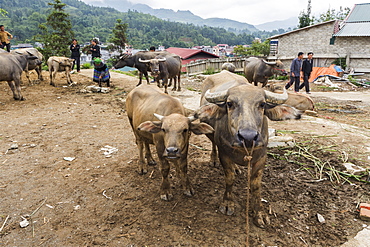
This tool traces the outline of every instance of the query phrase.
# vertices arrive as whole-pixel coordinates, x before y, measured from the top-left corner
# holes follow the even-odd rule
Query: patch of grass
[[[136,77],[137,75],[136,71],[130,72],[131,71],[126,71],[114,70],[114,72],[127,75],[129,76]]]
[[[91,69],[92,67],[93,66],[89,63],[84,63],[83,65],[82,63],[81,69]]]
[[[199,92],[200,90],[195,89],[189,86],[188,85],[187,90],[192,91]]]
[[[214,68],[207,68],[205,72],[202,74],[209,75],[217,73],[216,72]]]

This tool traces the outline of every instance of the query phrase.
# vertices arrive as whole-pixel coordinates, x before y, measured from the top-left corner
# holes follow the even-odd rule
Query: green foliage
[[[111,51],[116,51],[120,53],[120,54],[124,51],[127,41],[126,34],[128,26],[128,24],[126,23],[122,23],[122,21],[121,19],[117,19],[117,21],[115,25],[115,27],[112,31],[112,33],[111,37],[108,41],[112,43],[112,44],[108,46],[108,49]]]
[[[346,61],[346,57],[339,57],[341,58],[337,58],[333,61],[332,62],[331,64],[333,64],[341,66],[341,67],[344,71],[347,66]]]
[[[247,48],[247,55],[256,56],[265,56],[269,55],[270,49],[270,40],[266,40],[263,42],[258,41],[260,40],[257,40],[253,41],[251,46]]]
[[[54,3],[48,3],[48,5],[52,6],[52,10],[50,14],[46,18],[47,22],[45,23],[39,24],[39,27],[42,32],[42,34],[35,36],[35,39],[44,44],[43,54],[46,60],[51,56],[69,56],[69,44],[74,36],[72,29],[71,31],[72,25],[68,13],[65,13],[64,8],[67,5],[59,0],[54,0]]]
[[[299,20],[298,28],[301,28],[309,26],[313,24],[313,18],[311,18],[308,14],[303,11],[302,11],[299,16],[298,18]]]
[[[320,23],[325,22],[331,20],[344,20],[350,11],[350,8],[346,7],[344,9],[341,5],[340,8],[337,12],[335,9],[330,9],[330,8],[325,12],[319,15],[319,18],[315,19],[315,23]]]
[[[203,74],[208,75],[215,74],[216,72],[214,68],[210,67],[209,66]]]
[[[93,66],[89,63],[85,63],[81,65],[81,69],[91,69],[92,67]]]
[[[0,9],[0,15],[5,17],[8,13],[7,11],[1,8]]]
[[[247,47],[245,47],[241,45],[236,45],[238,46],[234,47],[233,52],[236,56],[246,56],[247,54]]]

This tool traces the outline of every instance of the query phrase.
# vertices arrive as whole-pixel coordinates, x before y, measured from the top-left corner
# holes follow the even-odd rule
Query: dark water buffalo
[[[53,56],[49,58],[47,62],[50,76],[50,85],[55,86],[56,86],[54,80],[55,82],[56,73],[59,72],[65,72],[67,80],[68,85],[69,84],[73,83],[73,82],[71,78],[70,73],[73,63],[74,59],[63,57],[61,57]]]
[[[37,59],[30,61],[27,68],[25,69],[26,75],[27,78],[29,83],[31,83],[29,76],[29,71],[34,70],[36,70],[38,76],[38,80],[42,80],[43,82],[42,72],[42,68],[43,56],[37,49],[33,48],[23,48],[19,49],[13,50],[9,53],[13,54],[28,55],[36,56],[38,58]]]
[[[146,60],[139,59],[140,62],[149,64],[149,69],[157,82],[158,87],[160,87],[160,80],[162,80],[165,89],[165,93],[168,93],[167,88],[172,83],[168,84],[168,80],[174,80],[174,86],[172,90],[175,91],[176,89],[176,82],[177,84],[177,91],[181,91],[180,79],[181,75],[181,60],[179,56],[173,54],[165,56],[161,55],[155,57],[154,59]]]
[[[33,60],[37,59],[37,57],[29,55],[15,55],[7,53],[0,53],[0,62],[1,66],[0,73],[0,81],[7,81],[13,93],[13,98],[16,100],[25,100],[21,94],[21,89],[20,85],[21,81],[21,75],[23,71],[27,68],[29,62]]]
[[[141,84],[143,75],[144,75],[147,81],[147,84],[149,84],[148,70],[149,72],[148,64],[139,62],[139,59],[143,60],[147,60],[152,59],[159,55],[164,55],[171,54],[166,51],[155,52],[147,51],[139,51],[134,55],[130,55],[126,54],[120,57],[119,61],[115,64],[113,69],[117,69],[122,68],[126,66],[137,68],[139,72],[139,82],[137,86]]]
[[[198,134],[205,134],[213,132],[213,128],[204,123],[193,123],[194,118],[190,117],[185,117],[185,110],[179,100],[161,92],[158,87],[149,85],[141,85],[130,92],[127,97],[126,104],[127,114],[135,136],[139,152],[139,174],[147,173],[147,164],[155,164],[150,151],[149,144],[155,144],[161,168],[162,178],[160,193],[161,200],[169,200],[173,197],[170,191],[170,184],[168,178],[170,167],[169,161],[173,162],[179,175],[184,191],[184,195],[193,196],[194,192],[187,175],[187,158],[189,139],[191,132]],[[143,151],[145,147],[145,156],[148,162],[145,163]]]
[[[231,72],[235,72],[236,67],[235,66],[233,63],[227,62],[225,63],[223,63],[221,67],[222,70],[226,70]]]
[[[234,173],[235,163],[244,166],[248,166],[248,160],[246,162],[247,150],[252,157],[251,162],[251,175],[250,180],[251,202],[251,207],[255,224],[262,227],[269,222],[267,215],[263,213],[261,202],[261,182],[263,170],[266,162],[266,152],[268,141],[268,119],[273,120],[300,119],[301,112],[289,106],[279,104],[287,100],[287,95],[286,91],[282,94],[276,94],[252,85],[242,76],[226,71],[221,72],[210,76],[204,81],[201,98],[201,106],[194,115],[202,121],[207,123],[215,129],[214,134],[206,134],[211,140],[213,144],[212,159],[216,158],[216,149],[213,145],[217,145],[219,160],[223,167],[226,181],[226,188],[220,210],[224,214],[230,215],[234,213],[234,205],[232,191],[234,180]]]
[[[284,69],[283,63],[279,60],[275,62],[267,62],[266,60],[258,58],[253,57],[249,57],[245,62],[244,68],[244,72],[245,76],[250,83],[252,83],[253,82],[256,87],[258,83],[262,83],[262,87],[263,87],[267,84],[268,80],[268,78],[275,74],[282,75],[287,75],[287,73]]]

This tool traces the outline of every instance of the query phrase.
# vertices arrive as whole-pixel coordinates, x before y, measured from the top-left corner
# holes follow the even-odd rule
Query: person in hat
[[[14,38],[13,37],[9,32],[5,31],[5,29],[4,25],[0,25],[0,47],[1,49],[6,48],[7,51],[10,52],[10,39]]]
[[[99,83],[99,87],[101,87],[103,82],[106,83],[107,83],[107,87],[110,87],[110,75],[109,70],[106,64],[104,63],[103,62],[101,58],[97,57],[93,59],[94,67],[93,81]]]

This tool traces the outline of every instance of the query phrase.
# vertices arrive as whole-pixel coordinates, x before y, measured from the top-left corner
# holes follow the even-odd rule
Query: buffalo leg
[[[173,78],[169,79],[168,87],[170,87],[172,84],[172,79]],[[173,82],[176,83],[176,82],[177,81]]]
[[[174,80],[174,85],[172,89],[172,91],[175,91],[176,89],[176,81],[177,83],[176,77],[173,78],[172,79],[171,77],[170,82],[168,86],[172,86],[171,85],[172,80]]]
[[[66,71],[67,83],[70,84],[72,83],[71,74],[70,75],[70,70],[67,66]],[[101,84],[100,82],[99,84]]]
[[[250,199],[253,218],[254,223],[258,226],[260,227],[264,227],[265,225],[271,223],[267,214],[263,212],[262,207],[261,196],[262,176],[265,163],[266,159],[266,156],[261,159],[255,164],[253,164],[251,174],[250,183]]]
[[[139,154],[139,159],[138,164],[139,168],[138,172],[141,176],[142,175],[147,173],[147,164],[145,162],[143,152],[144,146],[144,142],[138,139],[137,138],[136,143],[138,148]]]
[[[150,147],[149,148],[149,143],[145,142],[145,157],[147,161],[147,164],[150,165],[156,165],[156,163],[151,154]]]
[[[227,215],[231,215],[234,213],[235,209],[235,204],[234,204],[232,192],[235,179],[235,174],[233,170],[233,162],[226,156],[219,153],[219,158],[224,170],[226,188],[224,193],[223,200],[219,208],[219,209],[222,213]]]
[[[163,143],[158,145],[156,142],[156,146],[158,157],[160,161],[160,169],[162,176],[162,181],[160,189],[160,197],[162,200],[169,201],[173,198],[173,195],[171,194],[170,183],[168,177],[170,169],[170,165],[168,161],[163,157],[164,145]],[[163,147],[161,148],[158,147]]]
[[[181,79],[180,81],[180,74],[178,77],[177,83],[178,87],[177,85],[177,91],[181,91],[181,87],[180,83]]]
[[[17,81],[12,82],[14,81],[8,81],[8,84],[11,89],[13,93],[13,98],[16,100],[23,100],[23,98],[21,94],[20,87],[19,82],[20,84],[20,81],[16,82]]]
[[[168,94],[167,88],[168,86],[168,77],[164,77],[166,78],[163,78],[163,82],[165,90],[164,89],[164,93]]]
[[[42,70],[41,66],[39,66],[35,68],[36,71],[38,75],[38,79],[41,81],[45,80],[44,79],[42,75]]]
[[[181,180],[182,189],[184,190],[184,194],[187,196],[192,196],[194,195],[194,191],[191,185],[187,172],[188,172],[187,159],[188,158],[182,158],[176,165],[177,169],[177,173],[178,173]]]
[[[148,73],[146,72],[144,72],[145,77],[147,81],[147,84],[150,84],[149,79]],[[141,79],[140,82],[139,84],[141,84]]]

